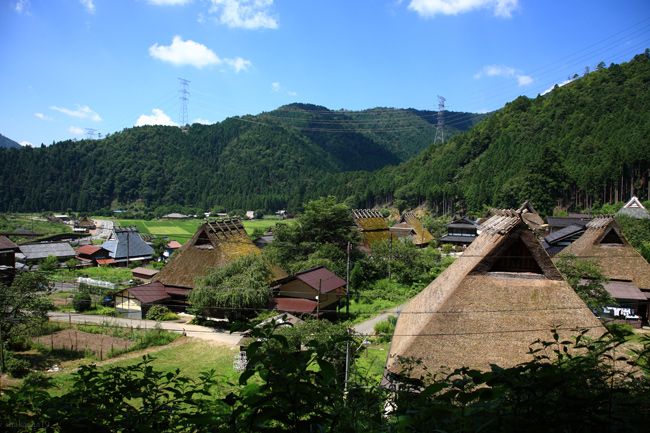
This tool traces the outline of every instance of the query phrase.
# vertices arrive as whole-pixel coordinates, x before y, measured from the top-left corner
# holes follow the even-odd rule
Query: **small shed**
[[[146,318],[146,315],[151,306],[155,304],[160,304],[171,299],[171,295],[166,292],[164,284],[158,283],[150,283],[146,284],[125,289],[115,294],[115,312],[128,318],[142,319]]]
[[[136,267],[131,270],[134,279],[138,279],[144,281],[150,281],[154,276],[160,272],[159,270],[152,269],[141,267]]]

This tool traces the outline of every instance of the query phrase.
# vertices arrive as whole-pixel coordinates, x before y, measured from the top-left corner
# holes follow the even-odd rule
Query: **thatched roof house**
[[[558,328],[561,339],[577,335],[576,328],[585,328],[598,335],[605,331],[599,321],[562,277],[532,232],[516,211],[496,211],[494,216],[481,226],[482,233],[452,265],[406,305],[400,314],[393,337],[386,367],[387,376],[404,374],[398,357],[421,359],[422,363],[408,374],[417,379],[425,367],[431,372],[452,370],[462,367],[489,369],[490,364],[508,367],[530,360],[529,346],[538,339],[549,340],[553,329]]]
[[[535,229],[539,226],[544,225],[544,220],[537,212],[530,201],[526,200],[517,211],[528,224],[531,228]]]
[[[397,237],[409,237],[415,245],[422,247],[426,247],[434,238],[432,234],[426,229],[413,213],[409,212],[403,214],[398,222],[394,226],[390,227],[390,231]]]
[[[604,274],[611,282],[604,286],[621,305],[625,304],[636,310],[640,309],[642,317],[649,318],[647,300],[650,299],[650,265],[623,236],[620,226],[611,215],[597,216],[587,225],[587,229],[581,237],[566,248],[552,260],[556,261],[566,254],[572,254],[576,256],[598,261]]]
[[[357,209],[352,211],[352,217],[363,237],[362,246],[372,250],[372,245],[376,242],[384,240],[386,241],[390,240],[391,236],[390,229],[386,221],[378,210],[366,209]]]
[[[615,214],[618,215],[624,215],[629,216],[633,218],[640,219],[650,219],[650,213],[635,195]]]
[[[207,221],[198,228],[193,237],[182,246],[177,254],[158,274],[153,277],[152,281],[161,283],[165,285],[190,289],[194,288],[196,278],[206,276],[211,268],[218,268],[228,264],[239,256],[251,254],[261,254],[260,250],[252,242],[239,218]],[[272,267],[274,279],[284,278],[288,275],[278,267]]]

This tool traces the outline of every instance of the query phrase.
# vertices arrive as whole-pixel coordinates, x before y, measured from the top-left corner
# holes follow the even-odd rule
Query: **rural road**
[[[404,304],[384,312],[366,321],[353,326],[354,331],[358,334],[364,335],[365,336],[374,334],[374,325],[379,322],[387,320],[387,319],[390,314],[399,316],[399,314],[402,309],[406,304]]]
[[[58,321],[80,323],[107,323],[118,324],[121,326],[130,326],[144,328],[154,328],[158,322],[164,330],[180,333],[184,332],[187,336],[220,344],[232,346],[236,346],[241,338],[241,333],[231,333],[228,331],[201,326],[174,322],[159,322],[148,320],[120,318],[106,316],[86,315],[77,313],[59,312],[50,312],[48,315],[50,319]]]

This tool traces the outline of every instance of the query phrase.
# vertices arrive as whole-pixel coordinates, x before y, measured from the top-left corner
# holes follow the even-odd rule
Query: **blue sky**
[[[89,131],[104,135],[146,123],[180,124],[180,78],[189,80],[187,114],[188,122],[214,123],[236,115],[257,114],[294,102],[312,103],[332,109],[362,110],[377,107],[438,110],[438,95],[446,97],[446,110],[480,112],[495,110],[521,95],[533,97],[600,63],[623,63],[650,46],[650,2],[646,0],[562,0],[70,0],[0,0],[0,50],[3,60],[0,70],[0,133],[18,142],[36,144],[87,137]]]

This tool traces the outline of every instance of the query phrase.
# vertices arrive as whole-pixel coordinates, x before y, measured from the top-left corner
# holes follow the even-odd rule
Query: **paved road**
[[[163,329],[174,332],[180,333],[184,332],[187,336],[226,345],[233,347],[237,345],[242,335],[241,333],[233,333],[231,334],[227,331],[183,323],[173,322],[159,322],[148,320],[120,318],[104,316],[90,315],[85,315],[77,313],[59,312],[51,312],[47,314],[52,320],[63,321],[68,321],[76,323],[109,323],[144,328],[154,328],[158,322]]]
[[[370,335],[374,333],[374,325],[379,322],[387,320],[388,316],[392,314],[398,316],[405,304],[384,312],[368,320],[352,327],[357,334]]]
[[[92,239],[107,239],[113,229],[114,223],[113,221],[105,220],[94,220],[96,226],[96,230],[92,231],[91,232]]]

